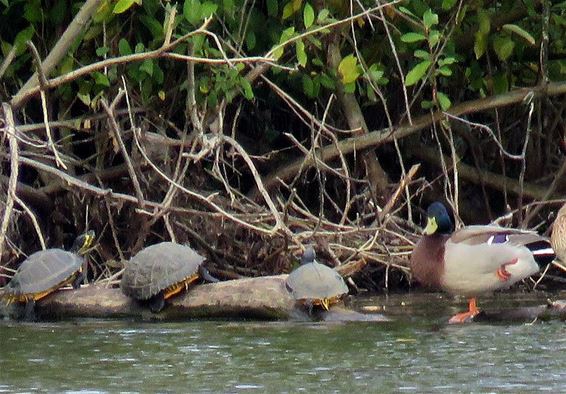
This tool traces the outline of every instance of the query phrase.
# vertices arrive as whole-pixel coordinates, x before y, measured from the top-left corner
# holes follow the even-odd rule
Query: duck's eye
[[[507,234],[495,234],[488,238],[487,244],[500,244],[505,243],[509,241],[509,238]]]

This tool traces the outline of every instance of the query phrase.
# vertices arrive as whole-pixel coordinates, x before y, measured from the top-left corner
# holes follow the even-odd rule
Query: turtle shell
[[[133,257],[127,264],[123,274],[120,287],[125,295],[141,300],[146,300],[158,294],[159,292],[186,280],[199,275],[199,266],[203,263],[204,258],[195,252],[191,247],[178,244],[171,242],[163,242],[145,248]]]
[[[309,301],[313,301],[338,298],[348,293],[348,288],[340,274],[331,268],[315,261],[310,263],[303,264],[289,274],[286,283],[288,289],[296,300]]]
[[[5,287],[6,297],[22,301],[33,298],[37,300],[45,296],[63,286],[71,282],[76,273],[80,271],[84,259],[73,253],[60,249],[47,249],[49,250],[39,251],[32,254],[21,264],[11,280]]]

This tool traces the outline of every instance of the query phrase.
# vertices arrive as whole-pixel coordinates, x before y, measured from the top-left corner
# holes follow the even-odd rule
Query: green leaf
[[[283,9],[283,13],[282,18],[284,20],[292,16],[294,13],[295,12],[293,6],[292,2],[287,2],[289,3],[286,3]]]
[[[457,60],[456,58],[450,56],[448,57],[442,58],[438,60],[439,67],[440,66],[449,65],[453,64],[458,61]]]
[[[426,38],[423,34],[414,32],[408,32],[410,33],[403,34],[400,38],[402,42],[408,43],[412,43],[422,41],[426,39]]]
[[[429,29],[434,25],[438,24],[438,15],[432,12],[433,11],[429,8],[423,15],[423,23],[427,29]]]
[[[82,93],[78,92],[77,95],[77,99],[78,97],[80,101],[87,106],[90,106],[91,101],[90,94],[88,93]]]
[[[268,16],[274,17],[275,16],[278,14],[278,0],[267,0],[267,6]]]
[[[509,88],[509,85],[507,76],[503,73],[499,73],[494,76],[493,80],[493,84],[494,94],[500,94],[508,92]]]
[[[407,15],[414,17],[415,19],[417,18],[415,14],[413,13],[408,9],[406,7],[400,6],[399,9],[401,12]]]
[[[151,76],[153,75],[153,60],[151,59],[147,59],[143,61],[139,68],[140,71],[142,71]]]
[[[377,64],[373,64],[369,67],[368,71],[369,75],[372,80],[376,82],[380,80],[383,76],[384,75],[384,71],[380,69],[379,68]]]
[[[323,8],[319,13],[317,17],[317,22],[320,24],[324,23],[329,17],[330,13],[329,9]]]
[[[478,18],[479,26],[478,31],[484,34],[488,34],[490,31],[491,24],[490,17],[487,11],[483,10],[479,10],[478,13]]]
[[[442,9],[445,10],[449,10],[456,4],[457,0],[443,0],[442,5]]]
[[[535,46],[536,41],[535,40],[530,33],[529,33],[520,27],[514,24],[507,24],[503,25],[502,29],[508,32],[513,33],[517,35],[521,38],[528,44],[532,46]]]
[[[248,50],[252,50],[255,48],[256,44],[256,36],[254,32],[253,31],[249,31],[246,36],[246,46]]]
[[[16,56],[23,54],[27,49],[26,42],[30,40],[33,36],[35,32],[35,28],[31,25],[26,28],[18,33],[15,38],[14,43],[15,48],[16,46]]]
[[[131,47],[126,39],[123,38],[119,40],[118,46],[119,54],[122,56],[128,55],[132,54],[132,50]]]
[[[313,24],[315,17],[314,10],[312,6],[308,3],[305,3],[304,9],[303,12],[303,18],[304,24],[307,29]]]
[[[432,102],[428,100],[425,100],[421,101],[421,107],[424,109],[430,109],[434,106]]]
[[[305,50],[305,45],[303,41],[299,40],[295,43],[297,59],[299,63],[302,67],[305,67],[308,59]]]
[[[429,46],[432,47],[436,46],[436,44],[440,41],[441,35],[439,31],[435,30],[431,30],[429,34],[428,40],[429,42]]]
[[[444,76],[451,76],[452,74],[452,70],[447,66],[446,66],[439,67],[438,72],[438,73]]]
[[[109,48],[105,46],[104,46],[96,49],[96,55],[99,57],[103,57],[109,52]]]
[[[426,51],[418,49],[414,51],[414,56],[418,58],[425,59],[429,60],[431,57],[430,53]]]
[[[309,97],[315,97],[314,92],[314,83],[312,79],[307,75],[303,74],[302,78],[302,82],[303,92]]]
[[[341,80],[344,85],[346,85],[350,83],[355,82],[358,77],[360,73],[357,66],[357,59],[352,53],[342,59],[338,67],[338,71]]]
[[[199,25],[202,19],[201,3],[200,0],[185,0],[183,7],[183,15],[188,22],[195,27]]]
[[[110,86],[110,82],[107,76],[102,73],[98,72],[94,72],[92,75],[96,85],[105,86],[103,87],[108,87]]]
[[[243,90],[244,97],[249,100],[253,100],[254,96],[253,90],[250,83],[248,79],[247,79],[243,77],[240,80],[240,84]]]
[[[436,95],[441,108],[444,111],[448,110],[451,106],[452,104],[450,100],[447,95],[439,91],[438,91]]]
[[[72,71],[73,69],[74,62],[74,58],[71,56],[66,56],[60,64],[59,67],[59,74],[62,75],[66,74]]]
[[[479,31],[478,30],[475,34],[474,48],[474,52],[476,59],[480,59],[486,51],[488,42],[488,34],[485,34]]]
[[[424,60],[413,67],[407,74],[405,78],[405,86],[411,86],[418,82],[427,72],[431,64],[432,64],[430,60]]]
[[[282,32],[279,44],[281,44],[285,42],[295,35],[295,30],[293,26],[286,29]],[[278,59],[283,55],[284,51],[284,46],[282,46],[276,45],[277,49],[273,51],[273,56],[276,61]]]
[[[152,76],[154,81],[158,84],[162,84],[164,80],[164,75],[163,71],[159,66],[158,61],[155,61],[153,65],[153,74]]]
[[[116,14],[120,14],[128,10],[134,4],[135,0],[119,0],[116,4],[113,9],[113,13]]]
[[[203,19],[211,16],[217,11],[218,7],[218,5],[210,1],[206,1],[202,4],[201,11],[201,15]]]
[[[39,1],[26,1],[24,7],[24,11],[23,16],[28,22],[33,23],[41,22],[43,13],[41,5]]]
[[[223,0],[223,5],[224,11],[231,14],[234,8],[234,0]]]
[[[321,85],[330,90],[334,90],[336,86],[334,79],[333,79],[325,73],[322,73],[320,76],[320,81]]]
[[[352,82],[344,85],[344,89],[345,93],[347,93],[351,94],[355,93],[356,87],[356,83],[354,82]]]
[[[145,27],[150,31],[154,39],[163,37],[164,33],[162,24],[156,19],[154,17],[146,15],[142,15],[141,17],[140,15],[140,20]]]
[[[493,46],[494,50],[498,57],[502,61],[506,61],[510,57],[514,50],[515,44],[511,38],[506,36],[497,36],[493,42]]]

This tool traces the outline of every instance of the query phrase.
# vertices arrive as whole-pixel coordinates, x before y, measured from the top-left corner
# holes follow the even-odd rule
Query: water
[[[129,321],[84,320],[43,323],[20,323],[4,321],[0,323],[0,392],[44,391],[101,392],[135,391],[154,392],[469,392],[566,392],[566,327],[563,322],[505,325],[471,324],[459,326],[446,326],[446,318],[465,305],[443,297],[403,296],[399,297],[363,299],[361,305],[377,305],[396,320],[388,323],[317,323],[198,321],[179,323],[149,323]],[[517,296],[502,296],[480,304],[486,306],[517,303]]]

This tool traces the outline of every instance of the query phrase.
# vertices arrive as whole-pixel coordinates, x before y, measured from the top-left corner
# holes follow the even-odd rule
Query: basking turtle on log
[[[444,205],[436,201],[427,209],[427,223],[424,234],[415,247],[411,256],[411,266],[414,277],[423,285],[438,288],[453,294],[469,297],[469,310],[451,317],[450,323],[462,323],[473,319],[480,312],[476,305],[476,297],[484,293],[507,288],[519,281],[539,272],[541,266],[552,262],[555,256],[548,240],[534,232],[500,227],[491,225],[485,226],[476,225],[463,228],[454,232],[451,219]]]
[[[201,278],[210,282],[219,282],[216,278],[212,277],[202,265],[205,259],[194,251],[191,247],[169,242],[162,242],[143,249],[128,262],[123,274],[120,286],[123,293],[128,296],[141,301],[147,301],[151,312],[158,313],[164,308],[166,300],[189,288],[189,286]]]
[[[311,315],[314,307],[319,306],[328,311],[331,305],[337,303],[342,297],[348,293],[348,288],[341,275],[331,268],[316,261],[316,255],[313,248],[309,245],[306,249],[301,258],[301,265],[296,269],[290,273],[286,281],[286,288],[300,305],[306,306]]]
[[[9,303],[16,302],[25,303],[25,312],[24,319],[33,321],[35,303],[62,287],[71,284],[74,289],[78,289],[83,281],[82,268],[85,254],[92,244],[95,237],[94,231],[89,231],[77,237],[69,251],[55,248],[35,252],[23,261],[6,287],[3,296]]]

